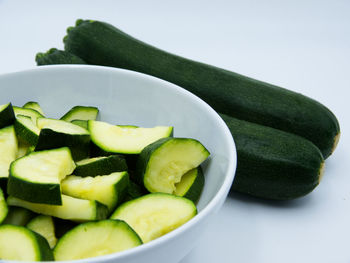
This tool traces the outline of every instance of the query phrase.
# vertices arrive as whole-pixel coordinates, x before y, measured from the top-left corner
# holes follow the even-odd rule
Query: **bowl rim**
[[[86,71],[94,73],[99,72],[108,72],[112,74],[116,72],[127,75],[131,75],[138,78],[151,80],[152,81],[157,82],[166,87],[191,98],[204,107],[208,114],[218,120],[218,125],[223,131],[225,135],[223,138],[228,146],[228,147],[234,150],[228,152],[227,158],[229,161],[228,166],[225,172],[225,177],[221,186],[215,195],[201,211],[199,211],[197,215],[184,224],[168,233],[154,240],[136,247],[123,251],[97,257],[82,259],[65,261],[69,262],[79,263],[84,262],[103,262],[103,261],[123,259],[132,255],[143,253],[143,251],[151,249],[169,241],[174,238],[179,234],[186,231],[201,221],[211,213],[217,211],[217,206],[225,200],[229,191],[234,178],[237,164],[237,153],[235,143],[231,133],[223,120],[217,112],[203,100],[192,93],[179,86],[167,81],[145,74],[134,71],[112,67],[92,65],[47,65],[14,72],[0,74],[0,83],[4,77],[5,78],[10,77],[10,78],[25,75],[37,74],[37,72],[57,72],[57,74],[64,74],[66,70]]]

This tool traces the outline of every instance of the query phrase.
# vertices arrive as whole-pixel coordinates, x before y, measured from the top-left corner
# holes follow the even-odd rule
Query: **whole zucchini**
[[[259,197],[271,199],[282,200],[292,199],[306,195],[314,189],[319,183],[323,174],[324,162],[322,155],[318,148],[312,143],[302,137],[272,128],[236,119],[226,115],[220,114],[228,126],[235,140],[237,152],[237,168],[235,177],[232,187],[233,190]]]
[[[188,90],[203,99],[217,111],[239,119],[268,126],[299,135],[313,142],[321,151],[325,159],[331,154],[337,143],[340,132],[338,121],[331,111],[316,101],[297,93],[263,82],[246,77],[236,73],[171,54],[144,43],[128,35],[109,24],[103,22],[87,20],[78,20],[75,27],[69,27],[67,35],[64,39],[65,50],[79,57],[89,64],[102,65],[128,69],[148,74],[174,83]]]

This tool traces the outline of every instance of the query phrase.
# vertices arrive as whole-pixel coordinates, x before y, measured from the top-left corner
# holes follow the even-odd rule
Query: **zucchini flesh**
[[[33,152],[13,162],[12,163],[10,169],[10,177],[9,175],[7,190],[8,194],[30,202],[61,205],[61,196],[60,183],[67,175],[71,174],[75,167],[75,164],[71,156],[70,150],[66,147],[58,149],[37,152]]]
[[[20,140],[30,145],[36,145],[39,137],[40,131],[40,129],[35,125],[30,117],[22,115],[17,115],[14,127],[17,135]]]
[[[91,119],[88,123],[88,128],[90,132],[92,142],[105,151],[110,152],[128,154],[137,154],[141,152],[143,148],[157,140],[163,138],[172,136],[173,131],[173,127],[158,126],[151,128],[139,128],[124,126],[118,126],[109,124],[105,122],[97,121],[91,121]]]
[[[118,172],[127,171],[128,169],[125,158],[121,156],[117,155],[112,155],[108,156],[105,156],[86,159],[77,162],[76,167],[73,173],[74,175],[84,177],[91,176],[93,177],[99,175],[105,175],[110,174],[114,172]]]
[[[21,207],[11,206],[8,207],[8,212],[7,216],[3,222],[3,224],[8,224],[12,225],[25,226],[30,220],[36,216],[36,214],[29,210]]]
[[[54,260],[52,252],[45,238],[38,234],[26,228],[21,226],[9,225],[0,225],[0,259],[8,260],[29,261],[47,261]]]
[[[57,48],[51,48],[51,49],[44,53],[37,53],[35,59],[38,66],[43,65],[64,64],[86,64],[82,59],[66,51],[55,49]]]
[[[127,69],[140,72],[160,78],[176,84],[199,96],[217,111],[236,118],[271,127],[299,135],[313,142],[321,151],[325,159],[331,154],[340,132],[338,121],[332,112],[323,105],[303,95],[226,70],[177,56],[153,47],[130,36],[109,24],[103,22],[87,20],[78,20],[75,27],[69,28],[67,36],[64,38],[65,50],[78,56],[89,64],[109,66]]]
[[[225,115],[220,115],[225,121],[234,137],[237,151],[237,161],[238,165],[232,186],[232,190],[262,198],[282,200],[293,199],[303,196],[311,192],[319,183],[321,179],[324,166],[324,161],[321,153],[317,147],[309,141],[301,137],[272,128],[239,120]]]
[[[148,242],[165,234],[175,229],[189,220],[197,214],[196,206],[188,199],[168,194],[160,193],[152,193],[127,202],[118,207],[111,217],[111,219],[118,219],[123,220],[131,226],[141,238],[144,243]]]
[[[70,122],[73,120],[96,120],[98,115],[99,111],[97,107],[87,106],[76,106],[69,110],[63,117],[62,115],[61,120],[68,121],[66,122]]]
[[[88,129],[88,121],[86,120],[80,120],[77,119],[73,120],[70,122],[81,127],[85,129]]]
[[[17,156],[18,148],[18,144],[16,135],[15,130],[13,126],[7,126],[7,127],[0,129],[0,180],[5,180],[8,178],[9,174],[9,169],[11,162],[15,160]]]
[[[47,240],[50,247],[51,248],[52,248],[56,245],[57,241],[57,239],[55,235],[55,230],[53,220],[51,216],[41,215],[39,215],[31,220],[26,226],[26,227],[42,236]]]
[[[6,201],[4,197],[3,191],[2,191],[0,187],[0,225],[3,222],[6,217],[8,213],[8,209]]]
[[[0,105],[0,129],[2,128],[13,124],[15,120],[15,116],[13,108],[11,103],[7,103],[9,104]]]
[[[22,115],[30,117],[35,125],[38,118],[43,118],[44,116],[37,111],[31,108],[23,108],[15,106],[13,106],[13,109],[16,116],[18,115]]]
[[[95,200],[107,206],[110,211],[115,208],[118,202],[124,198],[125,194],[128,184],[129,180],[127,172],[116,172],[108,175],[105,175],[93,177],[81,177],[72,175],[63,180],[61,185],[63,194],[64,194],[78,198],[90,200]]]
[[[62,205],[53,205],[33,203],[22,200],[12,196],[7,197],[7,201],[8,205],[13,206],[17,206],[25,208],[37,213],[74,221],[81,222],[93,220],[99,220],[107,218],[108,211],[107,207],[100,203],[96,201],[87,200],[70,197],[71,196],[62,195]]]
[[[30,101],[26,103],[23,106],[23,108],[26,108],[35,110],[41,114],[43,116],[45,115],[41,107],[38,102]]]
[[[54,250],[54,255],[56,260],[74,260],[94,257],[114,253],[135,247],[142,244],[141,240],[135,232],[125,222],[118,220],[103,220],[98,222],[90,222],[79,225],[68,232],[59,240]]]
[[[175,184],[175,188],[174,193],[175,195],[185,197],[191,200],[196,203],[198,200],[200,196],[203,189],[205,180],[204,175],[200,166],[198,167],[193,169],[184,174],[181,178],[180,182]]]
[[[136,170],[136,174],[141,180],[148,191],[153,192],[160,192],[172,194],[176,189],[176,184],[180,182],[183,175],[190,170],[198,166],[207,159],[210,153],[200,142],[194,139],[184,138],[163,138],[145,147],[141,153],[138,160]]]

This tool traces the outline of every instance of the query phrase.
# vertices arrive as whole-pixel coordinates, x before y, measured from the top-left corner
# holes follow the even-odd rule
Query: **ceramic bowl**
[[[38,101],[48,117],[59,118],[73,106],[78,105],[84,105],[97,106],[100,110],[100,120],[117,124],[129,124],[146,127],[161,125],[174,126],[174,136],[194,138],[200,141],[211,153],[210,158],[203,165],[206,182],[197,206],[199,214],[185,224],[171,232],[155,240],[132,249],[117,253],[73,262],[103,262],[134,263],[138,262],[167,263],[178,262],[195,246],[215,212],[222,206],[233,180],[236,167],[236,152],[233,139],[225,123],[213,109],[200,99],[191,93],[171,83],[143,74],[125,70],[106,67],[67,65],[45,66],[25,71],[7,74],[0,76],[0,105],[10,102],[14,105],[20,106],[29,101]]]

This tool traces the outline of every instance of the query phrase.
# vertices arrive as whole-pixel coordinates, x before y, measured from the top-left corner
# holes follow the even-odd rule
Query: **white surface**
[[[181,263],[237,262],[242,263],[316,262],[321,263],[336,262],[341,263],[350,262],[349,242],[350,232],[350,213],[349,138],[350,120],[349,113],[350,53],[350,1],[329,0],[289,1],[266,0],[214,1],[154,1],[32,1],[0,0],[0,72],[9,72],[34,66],[34,54],[39,51],[44,51],[54,46],[62,48],[62,39],[68,26],[73,25],[76,18],[100,19],[112,23],[133,36],[171,52],[228,69],[302,93],[318,100],[331,109],[339,119],[342,135],[337,151],[326,161],[326,172],[320,186],[312,193],[304,198],[286,203],[282,202],[270,202],[234,195],[228,199],[196,247]]]
[[[166,262],[175,263],[182,259],[198,241],[203,231],[214,215],[222,206],[232,183],[236,166],[236,157],[235,146],[230,132],[223,121],[216,112],[200,99],[187,91],[177,86],[159,79],[135,72],[105,67],[60,65],[56,66],[40,67],[22,72],[0,75],[0,83],[1,103],[10,101],[15,105],[22,105],[27,101],[38,101],[48,117],[58,118],[74,105],[91,105],[99,108],[101,120],[111,123],[117,123],[132,124],[144,127],[152,127],[156,125],[175,126],[174,136],[197,139],[209,150],[210,155],[203,165],[203,171],[206,176],[206,182],[197,206],[198,214],[186,223],[170,233],[143,245],[120,253],[99,258],[98,263],[111,263],[117,261],[121,263],[131,263],[146,262],[161,263]],[[78,262],[97,262],[95,258],[83,260]],[[132,99],[137,94],[142,100]],[[217,139],[212,138],[213,133],[217,134]]]

